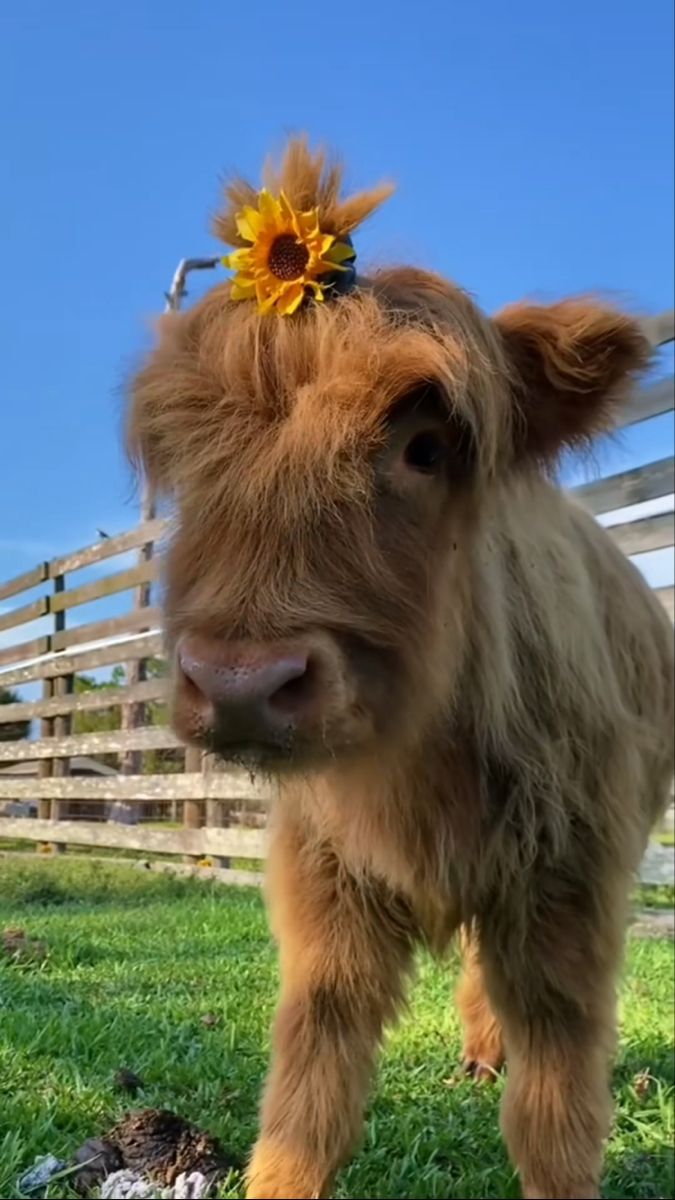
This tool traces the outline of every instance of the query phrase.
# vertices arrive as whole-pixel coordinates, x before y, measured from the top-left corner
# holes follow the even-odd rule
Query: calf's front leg
[[[615,983],[620,961],[625,918],[624,887],[615,885],[602,896],[602,878],[597,881],[598,897],[588,895],[594,883],[566,878],[550,880],[530,917],[504,911],[496,929],[490,919],[484,922],[480,944],[488,991],[503,1028],[509,1073],[502,1107],[502,1127],[511,1157],[519,1171],[526,1200],[593,1200],[599,1196],[603,1151],[611,1117],[610,1062],[615,1040]]]
[[[330,848],[308,840],[300,829],[288,826],[277,833],[269,867],[269,890],[272,918],[280,949],[282,985],[273,1038],[273,1059],[262,1106],[260,1135],[248,1169],[248,1200],[302,1199],[327,1196],[337,1169],[348,1156],[360,1132],[364,1106],[376,1051],[385,1023],[395,1016],[410,965],[415,937],[414,922],[406,904],[377,880],[353,877]]]

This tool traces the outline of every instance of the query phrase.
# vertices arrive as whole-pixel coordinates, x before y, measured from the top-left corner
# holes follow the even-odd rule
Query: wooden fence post
[[[122,731],[128,731],[145,726],[146,705],[141,701],[121,706],[120,723]],[[128,750],[120,758],[120,772],[125,775],[141,775],[143,770],[143,751]],[[146,659],[140,657],[125,664],[125,683],[128,688],[146,680]],[[150,580],[139,584],[134,591],[134,610],[150,609],[151,604],[152,584]],[[142,524],[153,519],[155,515],[154,508],[146,491],[141,504],[140,520]],[[137,565],[141,566],[152,559],[155,544],[151,541],[140,546]],[[148,632],[141,625],[138,632]]]
[[[210,799],[205,802],[206,826],[210,828],[222,828],[229,826],[229,803],[220,799]],[[204,754],[202,761],[202,768],[205,774],[210,774],[218,771],[218,763],[212,754]],[[215,865],[223,869],[230,869],[232,860],[228,857],[218,856],[215,860]]]
[[[185,799],[183,807],[183,824],[186,829],[198,829],[203,826],[204,810],[204,800]],[[195,747],[188,746],[185,751],[185,774],[197,773],[202,771],[202,751]],[[198,861],[199,856],[185,855],[183,860],[189,864]]]
[[[38,778],[42,779],[51,777],[53,773],[53,759],[45,759],[38,762]],[[38,815],[41,820],[49,820],[51,815],[51,800],[41,797],[38,801]],[[52,737],[53,729],[53,718],[44,718],[40,718],[40,739]],[[42,700],[51,700],[54,693],[54,679],[44,679],[42,686]]]
[[[37,774],[40,778],[63,777],[70,775],[70,760],[66,758],[53,758],[40,761]],[[65,736],[70,733],[71,725],[70,715],[59,715],[40,722],[41,736]],[[42,692],[44,699],[65,695],[73,691],[73,675],[67,675],[44,681]],[[54,799],[38,801],[40,818],[47,818],[57,822],[62,816],[61,801]],[[54,636],[65,631],[66,617],[66,609],[60,609],[54,613]],[[65,591],[65,574],[57,574],[53,579],[55,597]],[[53,843],[54,852],[64,853],[67,847],[62,843]]]
[[[52,775],[52,760],[39,760],[38,765],[38,778],[46,778]],[[50,816],[50,800],[41,798],[38,801],[38,818],[46,821]],[[39,724],[40,735],[41,739],[51,736],[53,721],[49,718],[41,718]],[[54,680],[44,678],[41,691],[43,700],[50,700],[53,695],[53,688]],[[48,561],[41,564],[40,578],[43,582],[48,579],[49,569]],[[45,653],[49,653],[51,649],[51,637],[46,637]]]
[[[71,731],[72,720],[70,714],[63,714],[55,717],[53,724],[54,736],[67,736]],[[74,677],[71,673],[65,676],[59,676],[55,681],[54,695],[61,696],[71,693],[74,689]],[[53,776],[58,777],[67,777],[70,773],[70,758],[58,758],[53,761]],[[62,608],[54,614],[54,635],[64,632],[66,627],[66,609]],[[65,591],[66,583],[65,573],[54,576],[54,594],[58,595]],[[51,803],[51,819],[57,821],[62,817],[62,802],[54,798]],[[56,843],[56,851],[63,854],[66,850],[66,845],[62,843]]]

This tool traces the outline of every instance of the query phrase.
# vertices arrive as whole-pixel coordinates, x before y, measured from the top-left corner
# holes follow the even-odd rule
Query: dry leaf
[[[47,948],[44,942],[34,939],[29,939],[22,928],[14,927],[7,927],[2,932],[0,939],[3,951],[15,960],[32,961],[41,961],[47,956]]]
[[[653,1079],[648,1070],[644,1069],[635,1075],[633,1081],[633,1085],[635,1092],[639,1099],[644,1099],[650,1090]]]

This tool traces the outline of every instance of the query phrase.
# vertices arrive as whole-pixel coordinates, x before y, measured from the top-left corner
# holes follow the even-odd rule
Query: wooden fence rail
[[[271,799],[271,789],[260,784],[246,772],[191,772],[169,775],[142,774],[135,776],[113,773],[95,777],[81,776],[55,777],[35,779],[0,775],[0,798],[55,798],[59,799],[111,801],[204,800],[254,801],[263,805]]]
[[[267,837],[265,831],[234,828],[213,828],[170,830],[148,829],[118,825],[112,830],[103,823],[64,820],[59,822],[14,818],[8,818],[9,831],[5,836],[21,839],[100,848],[130,850],[143,853],[206,856],[263,860],[267,850]]]
[[[162,657],[161,613],[152,596],[159,573],[156,550],[168,533],[168,523],[145,510],[137,527],[40,564],[0,585],[0,634],[0,689],[40,689],[41,696],[12,696],[0,706],[0,845],[12,840],[187,857],[191,861],[205,856],[223,866],[233,858],[259,860],[265,857],[266,834],[259,829],[241,826],[265,821],[261,814],[273,795],[271,785],[264,786],[242,771],[223,771],[199,750],[183,750],[167,724],[164,680],[151,670]],[[603,478],[575,489],[577,497],[598,517],[628,506],[672,496],[675,490],[673,457],[664,457],[650,464]],[[674,513],[667,510],[610,525],[609,533],[623,552],[631,556],[674,547]],[[673,409],[674,381],[669,377],[636,390],[623,412],[622,426],[638,423]],[[654,346],[674,340],[673,312],[646,321]],[[124,677],[104,686],[84,686],[82,680],[121,665]],[[131,597],[131,611],[110,617],[106,602],[122,593]],[[20,730],[25,723],[38,722],[40,736],[3,738],[3,730]],[[100,614],[77,624],[77,612],[81,605],[102,605]],[[656,589],[660,599],[673,618],[673,586]],[[114,559],[135,551],[137,563],[116,570]],[[107,818],[119,816],[120,807],[134,825]],[[93,567],[99,575],[92,579],[80,575]],[[6,645],[8,631],[16,629],[16,641]]]

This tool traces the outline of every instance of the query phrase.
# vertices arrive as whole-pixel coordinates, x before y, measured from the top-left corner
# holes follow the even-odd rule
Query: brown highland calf
[[[627,901],[650,829],[667,803],[673,767],[673,669],[671,624],[639,574],[595,521],[551,481],[558,455],[611,427],[621,396],[650,353],[636,321],[592,299],[516,305],[490,319],[457,286],[424,270],[397,268],[378,271],[324,304],[309,302],[292,316],[260,315],[254,301],[234,301],[229,282],[215,287],[190,309],[162,320],[157,346],[132,383],[129,442],[154,491],[174,500],[177,526],[166,559],[166,631],[174,663],[174,724],[182,738],[279,778],[267,885],[283,980],[258,1143],[249,1166],[248,1197],[324,1197],[358,1137],[378,1042],[402,1005],[418,942],[442,952],[461,929],[466,967],[457,998],[465,1024],[465,1068],[481,1077],[508,1062],[502,1129],[526,1197],[597,1198],[610,1111],[609,1069],[615,1036],[615,991],[627,918]],[[386,196],[387,188],[341,201],[339,174],[295,141],[268,187],[301,210],[318,205],[322,231],[347,234]],[[223,239],[237,242],[234,213],[257,200],[254,189],[237,182],[214,226]]]

